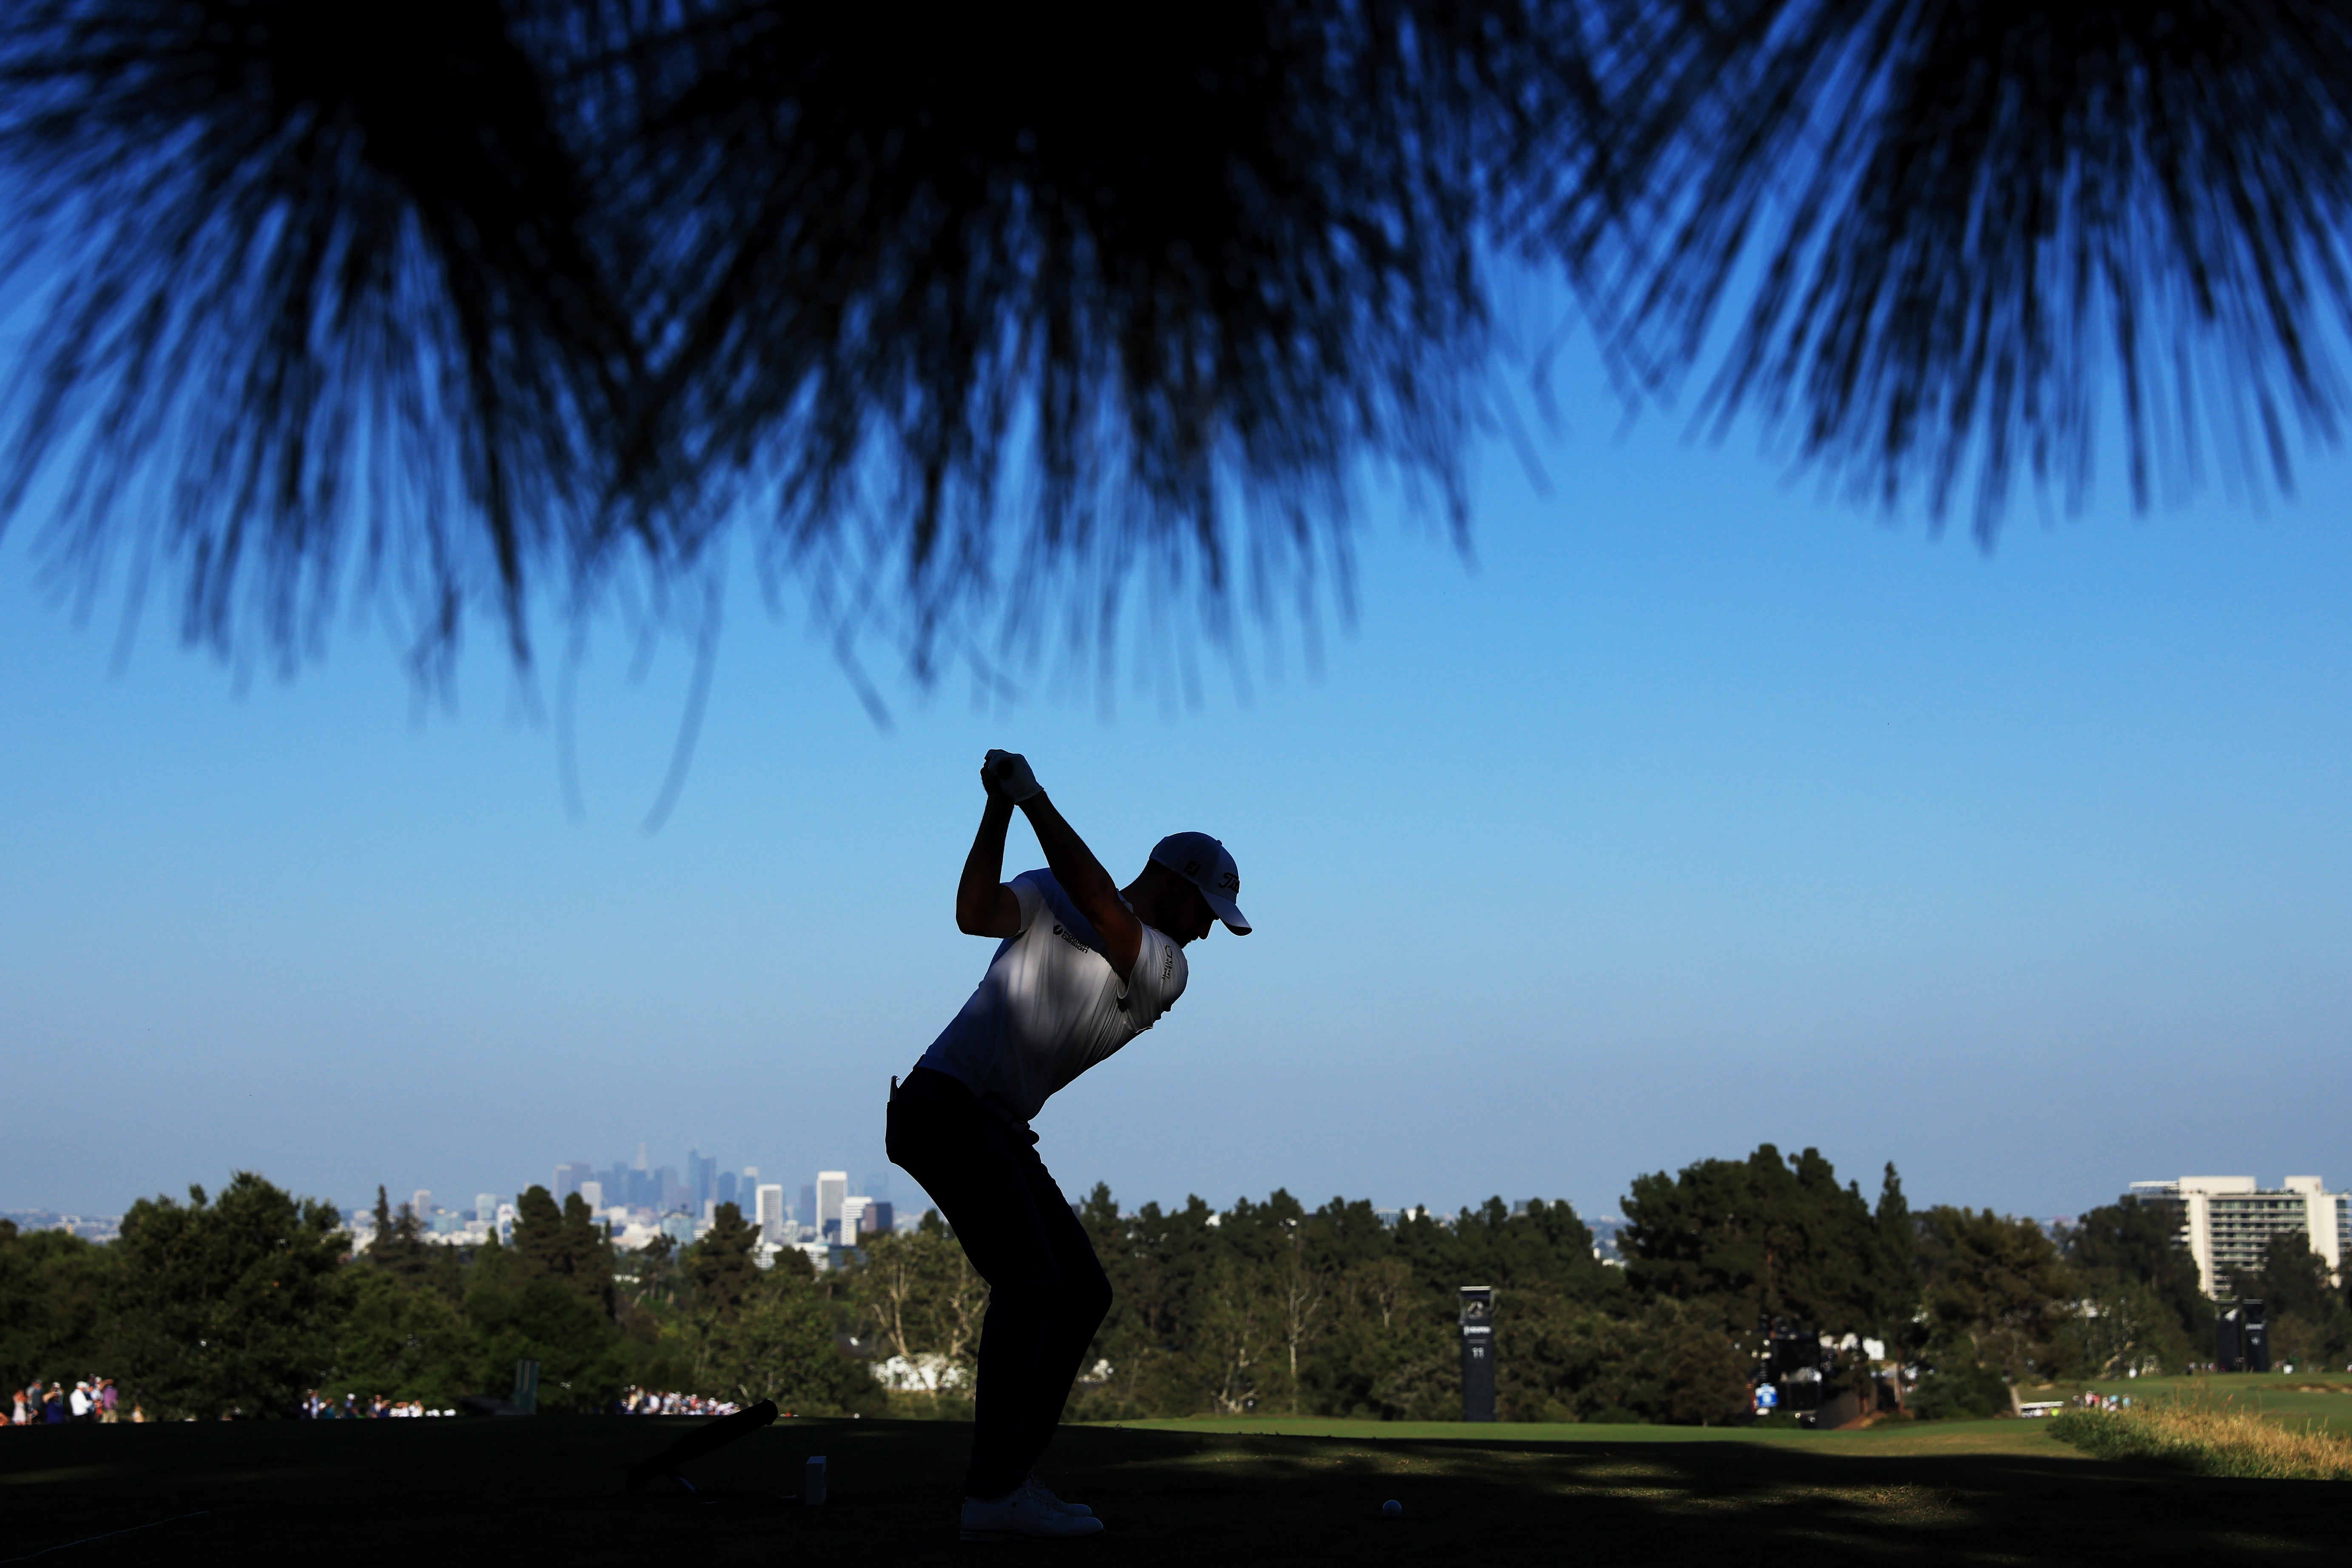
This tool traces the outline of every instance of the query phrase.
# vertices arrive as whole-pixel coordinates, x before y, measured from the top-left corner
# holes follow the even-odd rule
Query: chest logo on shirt
[[[1052,933],[1061,938],[1080,952],[1091,953],[1096,951],[1057,921],[1052,927]]]

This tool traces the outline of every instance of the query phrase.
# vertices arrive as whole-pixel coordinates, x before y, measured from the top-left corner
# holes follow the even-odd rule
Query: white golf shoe
[[[1063,1512],[1083,1518],[1094,1518],[1094,1510],[1087,1505],[1062,1500],[1033,1474],[1025,1484],[1048,1506]]]
[[[1098,1519],[1066,1511],[1034,1482],[1026,1482],[1004,1498],[991,1500],[966,1496],[961,1509],[961,1538],[967,1542],[1007,1542],[1076,1539],[1100,1534],[1105,1527]]]

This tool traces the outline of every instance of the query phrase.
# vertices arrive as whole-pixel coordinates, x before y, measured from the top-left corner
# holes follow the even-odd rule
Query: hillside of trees
[[[1812,1149],[1786,1158],[1769,1143],[1747,1157],[1638,1177],[1624,1205],[1623,1268],[1596,1258],[1590,1229],[1568,1204],[1538,1200],[1383,1223],[1367,1202],[1336,1198],[1311,1211],[1285,1191],[1217,1213],[1201,1199],[1125,1213],[1099,1184],[1078,1206],[1118,1296],[1071,1405],[1076,1419],[1252,1413],[1421,1419],[1459,1415],[1455,1288],[1496,1287],[1499,1413],[1510,1420],[1719,1424],[1741,1419],[1771,1324],[1819,1332],[1847,1347],[1825,1370],[1831,1387],[1867,1378],[1863,1341],[1920,1373],[1906,1389],[1907,1413],[1928,1418],[2007,1410],[2014,1384],[2184,1368],[2210,1355],[2213,1309],[2160,1215],[2124,1201],[2059,1230],[1969,1207],[1910,1210],[1891,1165],[1873,1202]],[[162,1417],[288,1416],[306,1388],[413,1399],[445,1409],[467,1394],[503,1394],[519,1357],[541,1361],[542,1409],[593,1413],[631,1384],[779,1404],[803,1414],[966,1415],[986,1290],[936,1215],[910,1232],[872,1238],[845,1268],[817,1273],[795,1252],[759,1268],[754,1230],[730,1205],[698,1242],[619,1253],[580,1199],[524,1193],[510,1243],[462,1249],[425,1243],[413,1217],[383,1204],[376,1242],[356,1256],[334,1210],[242,1172],[219,1194],[141,1200],[110,1245],[0,1225],[0,1382],[66,1381],[104,1370]],[[2352,1354],[2352,1309],[2298,1237],[2285,1237],[2238,1290],[2271,1302],[2277,1359],[2334,1363]]]

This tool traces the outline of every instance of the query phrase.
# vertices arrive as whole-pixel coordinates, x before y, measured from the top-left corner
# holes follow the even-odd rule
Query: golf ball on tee
[[[1403,1510],[1401,1502],[1395,1500],[1390,1500],[1383,1502],[1381,1509],[1381,1516],[1385,1519],[1393,1519],[1400,1518]]]

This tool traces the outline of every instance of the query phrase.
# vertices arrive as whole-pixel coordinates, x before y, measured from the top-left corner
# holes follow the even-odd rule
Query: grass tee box
[[[2338,1563],[2352,1485],[2210,1479],[2089,1459],[2049,1438],[2041,1423],[2001,1422],[1768,1437],[1665,1428],[1391,1426],[1258,1422],[1246,1433],[1203,1422],[1066,1429],[1049,1455],[1046,1479],[1104,1515],[1110,1531],[1097,1542],[1035,1549],[1136,1564],[1365,1563],[1819,1563],[1827,1560],[2077,1563],[2122,1557],[2242,1564]],[[780,1421],[686,1467],[698,1490],[624,1488],[629,1468],[691,1428],[688,1421],[542,1418],[517,1420],[35,1428],[0,1441],[0,1510],[14,1557],[126,1529],[50,1559],[67,1563],[414,1562],[421,1552],[454,1562],[511,1561],[927,1563],[971,1557],[954,1540],[967,1429],[956,1423]],[[828,1456],[831,1497],[820,1509],[795,1500],[805,1458]]]

